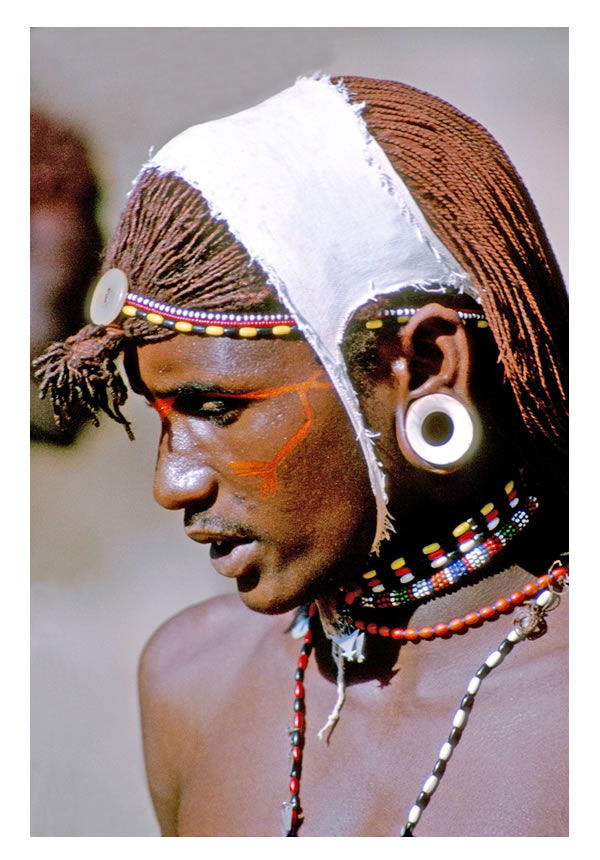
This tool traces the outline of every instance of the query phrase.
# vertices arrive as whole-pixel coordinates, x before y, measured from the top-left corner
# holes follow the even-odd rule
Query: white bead
[[[440,749],[439,758],[444,761],[448,761],[452,754],[453,750],[453,746],[449,742],[445,742]]]
[[[461,728],[465,725],[467,718],[467,713],[462,709],[458,709],[454,717],[452,725],[457,728]]]
[[[510,642],[515,643],[521,641],[525,637],[525,633],[520,629],[514,627],[506,637]]]
[[[472,695],[475,695],[478,691],[481,684],[481,679],[475,676],[474,676],[470,681],[467,687],[467,692]]]
[[[501,653],[497,650],[489,655],[485,662],[485,663],[489,668],[493,668],[501,662],[503,658]]]
[[[439,782],[439,778],[433,774],[425,781],[422,791],[430,795],[434,792]]]
[[[421,809],[418,805],[414,805],[411,809],[408,816],[408,821],[413,825],[417,823],[420,817],[421,813]]]
[[[550,606],[554,601],[555,596],[549,590],[545,590],[537,597],[536,601],[536,605],[542,608],[546,608]]]

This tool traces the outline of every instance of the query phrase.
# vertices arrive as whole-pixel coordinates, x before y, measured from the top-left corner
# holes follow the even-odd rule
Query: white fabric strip
[[[384,477],[344,363],[340,347],[347,321],[368,300],[412,286],[433,292],[463,292],[478,297],[468,275],[432,232],[410,193],[367,128],[344,88],[321,77],[299,79],[295,85],[256,107],[225,118],[192,127],[166,144],[145,166],[176,173],[204,195],[214,218],[226,221],[231,232],[259,264],[324,365],[348,413],[365,458],[377,506],[377,526],[373,546],[375,550],[390,528]]]

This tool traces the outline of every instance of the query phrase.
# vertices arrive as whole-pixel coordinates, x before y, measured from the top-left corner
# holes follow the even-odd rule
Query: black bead
[[[462,733],[462,729],[457,727],[453,727],[450,732],[448,737],[448,741],[451,745],[455,745],[460,739]]]
[[[505,639],[498,648],[498,650],[503,657],[505,656],[512,650],[514,643],[507,639]]]
[[[300,805],[300,802],[299,795],[295,794],[290,796],[290,803],[293,808],[299,809]]]
[[[303,711],[303,704],[304,704],[302,699],[295,699],[294,704],[294,712]]]
[[[435,764],[432,771],[433,775],[440,777],[443,775],[447,766],[447,760],[438,759]]]
[[[473,704],[474,700],[474,695],[467,692],[461,701],[460,708],[464,710],[470,710]]]
[[[302,737],[301,733],[297,730],[290,733],[290,743],[294,746],[299,746],[302,741]]]
[[[416,805],[420,807],[421,809],[425,808],[428,804],[431,798],[429,794],[421,791],[416,799]]]
[[[300,668],[297,668],[295,674],[295,680],[298,681],[303,681],[304,679],[304,670]]]
[[[478,669],[475,676],[480,679],[484,679],[489,673],[491,669],[488,665],[484,663]]]

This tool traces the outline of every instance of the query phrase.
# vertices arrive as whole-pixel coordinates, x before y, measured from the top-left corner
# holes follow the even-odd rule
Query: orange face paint
[[[279,396],[290,393],[296,393],[300,399],[304,410],[305,422],[291,438],[287,440],[271,461],[241,461],[229,463],[235,474],[246,477],[262,477],[262,494],[264,498],[275,494],[277,481],[276,474],[276,469],[282,461],[299,443],[305,439],[313,422],[312,411],[308,396],[309,390],[331,388],[331,383],[327,381],[317,381],[324,374],[324,370],[318,369],[305,382],[250,393],[242,395],[243,399],[265,399]]]
[[[317,369],[310,377],[303,382],[239,395],[211,393],[211,397],[218,398],[249,400],[269,399],[291,393],[297,394],[303,406],[305,420],[301,427],[284,444],[270,461],[236,461],[229,464],[236,475],[247,477],[260,477],[262,481],[261,491],[264,497],[274,496],[277,484],[276,469],[296,446],[305,439],[313,422],[312,410],[307,394],[310,390],[331,388],[331,382],[318,379],[324,375],[323,369]],[[162,421],[166,421],[173,410],[175,397],[173,397],[155,398],[151,403],[158,413]]]

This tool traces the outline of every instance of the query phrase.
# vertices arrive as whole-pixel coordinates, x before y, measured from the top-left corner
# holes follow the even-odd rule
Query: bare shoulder
[[[225,663],[233,672],[247,650],[269,633],[272,620],[252,612],[244,606],[237,595],[224,595],[187,608],[166,621],[150,638],[143,651],[140,661],[140,685],[168,697],[172,705],[181,697],[188,699],[191,692],[190,681],[194,682],[193,689],[223,677],[222,667]],[[238,644],[241,638],[246,644],[246,649],[239,649]]]
[[[257,615],[243,605],[237,595],[227,595],[193,606],[179,613],[164,623],[152,636],[145,647],[139,664],[139,691],[143,744],[149,788],[163,836],[177,835],[180,796],[182,783],[202,753],[207,737],[211,737],[239,681],[252,654],[283,620]]]

